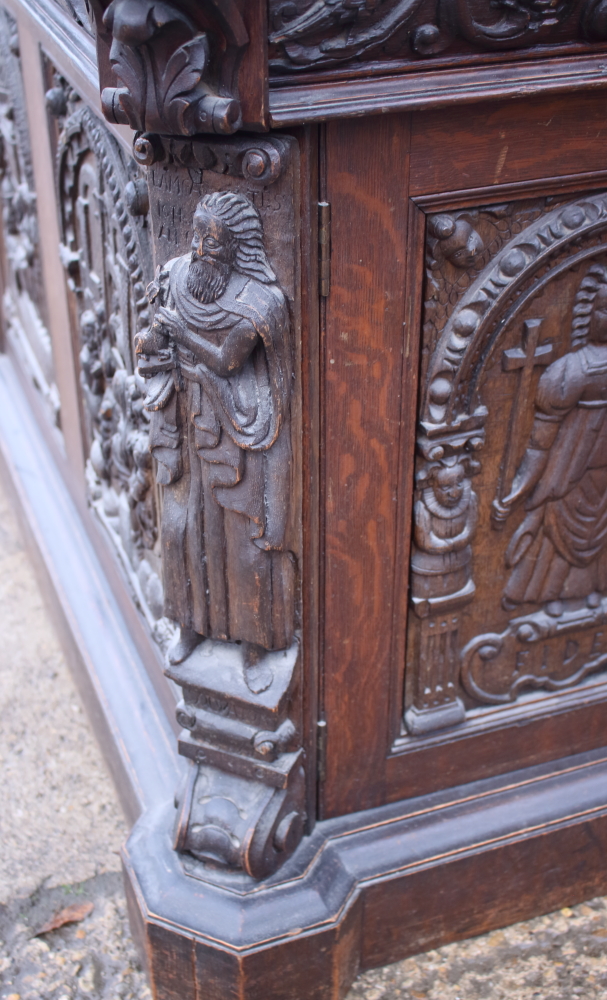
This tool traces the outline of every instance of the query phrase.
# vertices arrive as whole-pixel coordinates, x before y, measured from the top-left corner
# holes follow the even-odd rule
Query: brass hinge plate
[[[326,776],[326,752],[327,730],[327,724],[325,720],[318,720],[317,725],[317,771],[319,783],[324,781]]]

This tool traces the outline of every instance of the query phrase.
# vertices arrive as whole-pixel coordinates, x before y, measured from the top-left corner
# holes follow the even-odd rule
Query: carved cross
[[[498,496],[503,497],[508,491],[516,470],[518,444],[529,400],[534,368],[538,366],[546,366],[550,363],[553,353],[553,345],[549,343],[539,344],[539,336],[543,319],[531,319],[523,322],[522,347],[505,350],[502,356],[502,369],[506,372],[520,371],[520,375],[513,402],[509,435],[500,480]]]

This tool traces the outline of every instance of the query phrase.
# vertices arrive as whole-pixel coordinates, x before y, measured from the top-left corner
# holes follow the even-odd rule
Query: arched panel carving
[[[62,235],[61,254],[70,296],[75,351],[78,356],[82,419],[85,433],[87,486],[90,504],[106,530],[132,588],[133,595],[157,641],[164,647],[173,630],[164,618],[158,534],[158,501],[149,451],[149,416],[143,405],[146,388],[133,363],[133,338],[150,322],[146,288],[153,275],[151,244],[147,220],[148,206],[147,184],[134,161],[127,159],[99,119],[80,100],[77,94],[56,73],[47,97],[47,107],[57,123],[57,176]]]
[[[420,406],[411,582],[412,622],[409,640],[409,706],[405,717],[410,732],[419,733],[461,722],[467,705],[509,703],[532,688],[556,691],[573,686],[607,665],[607,376],[607,322],[602,315],[607,296],[607,196],[599,192],[566,202],[551,200],[430,217],[428,225],[428,300],[426,304],[424,385]]]

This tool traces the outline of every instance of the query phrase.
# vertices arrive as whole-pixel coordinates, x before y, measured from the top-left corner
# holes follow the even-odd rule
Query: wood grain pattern
[[[405,118],[392,121],[331,124],[327,129],[327,197],[332,206],[333,285],[327,307],[324,361],[324,449],[326,525],[325,547],[325,709],[328,726],[326,816],[338,813],[346,801],[349,808],[360,809],[381,798],[381,775],[370,756],[361,755],[361,746],[383,747],[388,715],[388,667],[395,564],[396,503],[403,353],[404,288],[407,205],[408,123]]]
[[[412,133],[411,197],[449,190],[522,182],[538,177],[551,177],[554,173],[571,174],[603,169],[607,139],[607,130],[604,119],[604,98],[599,92],[559,97],[528,97],[523,101],[480,105],[472,111],[466,109],[430,112],[414,118]],[[462,136],[462,143],[452,144],[455,130]]]

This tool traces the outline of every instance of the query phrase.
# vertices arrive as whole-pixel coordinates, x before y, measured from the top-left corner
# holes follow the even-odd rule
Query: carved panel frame
[[[607,676],[598,674],[582,689],[571,688],[557,692],[547,692],[522,707],[513,702],[489,705],[467,717],[466,726],[458,729],[457,723],[443,731],[407,733],[403,725],[405,639],[412,610],[395,601],[391,664],[392,689],[390,730],[387,734],[386,759],[387,795],[396,798],[416,793],[416,767],[424,772],[427,788],[428,774],[433,772],[436,789],[450,785],[450,754],[459,758],[458,781],[462,781],[462,760],[468,760],[470,781],[485,773],[485,767],[504,770],[544,759],[541,744],[543,738],[561,749],[549,751],[549,759],[570,746],[568,739],[580,741],[579,733],[585,719],[595,718],[593,714],[607,699]],[[426,246],[427,219],[437,213],[461,213],[473,206],[483,207],[514,200],[548,197],[571,202],[586,199],[585,192],[606,190],[607,170],[589,175],[575,175],[552,180],[534,180],[519,185],[507,184],[493,187],[454,191],[434,196],[418,196],[410,200],[409,248],[411,252],[409,278],[410,295],[406,317],[415,338],[421,328]],[[408,592],[409,555],[412,526],[400,518],[399,571],[396,586],[401,593]],[[412,440],[402,440],[401,482],[408,479],[407,458],[413,448]],[[517,736],[514,753],[508,743],[508,734],[514,725]],[[571,720],[562,730],[562,744],[559,730],[566,718]],[[412,482],[403,484],[403,489],[412,488]],[[416,363],[414,349],[410,359]],[[420,381],[419,394],[424,392]],[[417,400],[409,405],[418,406]]]

